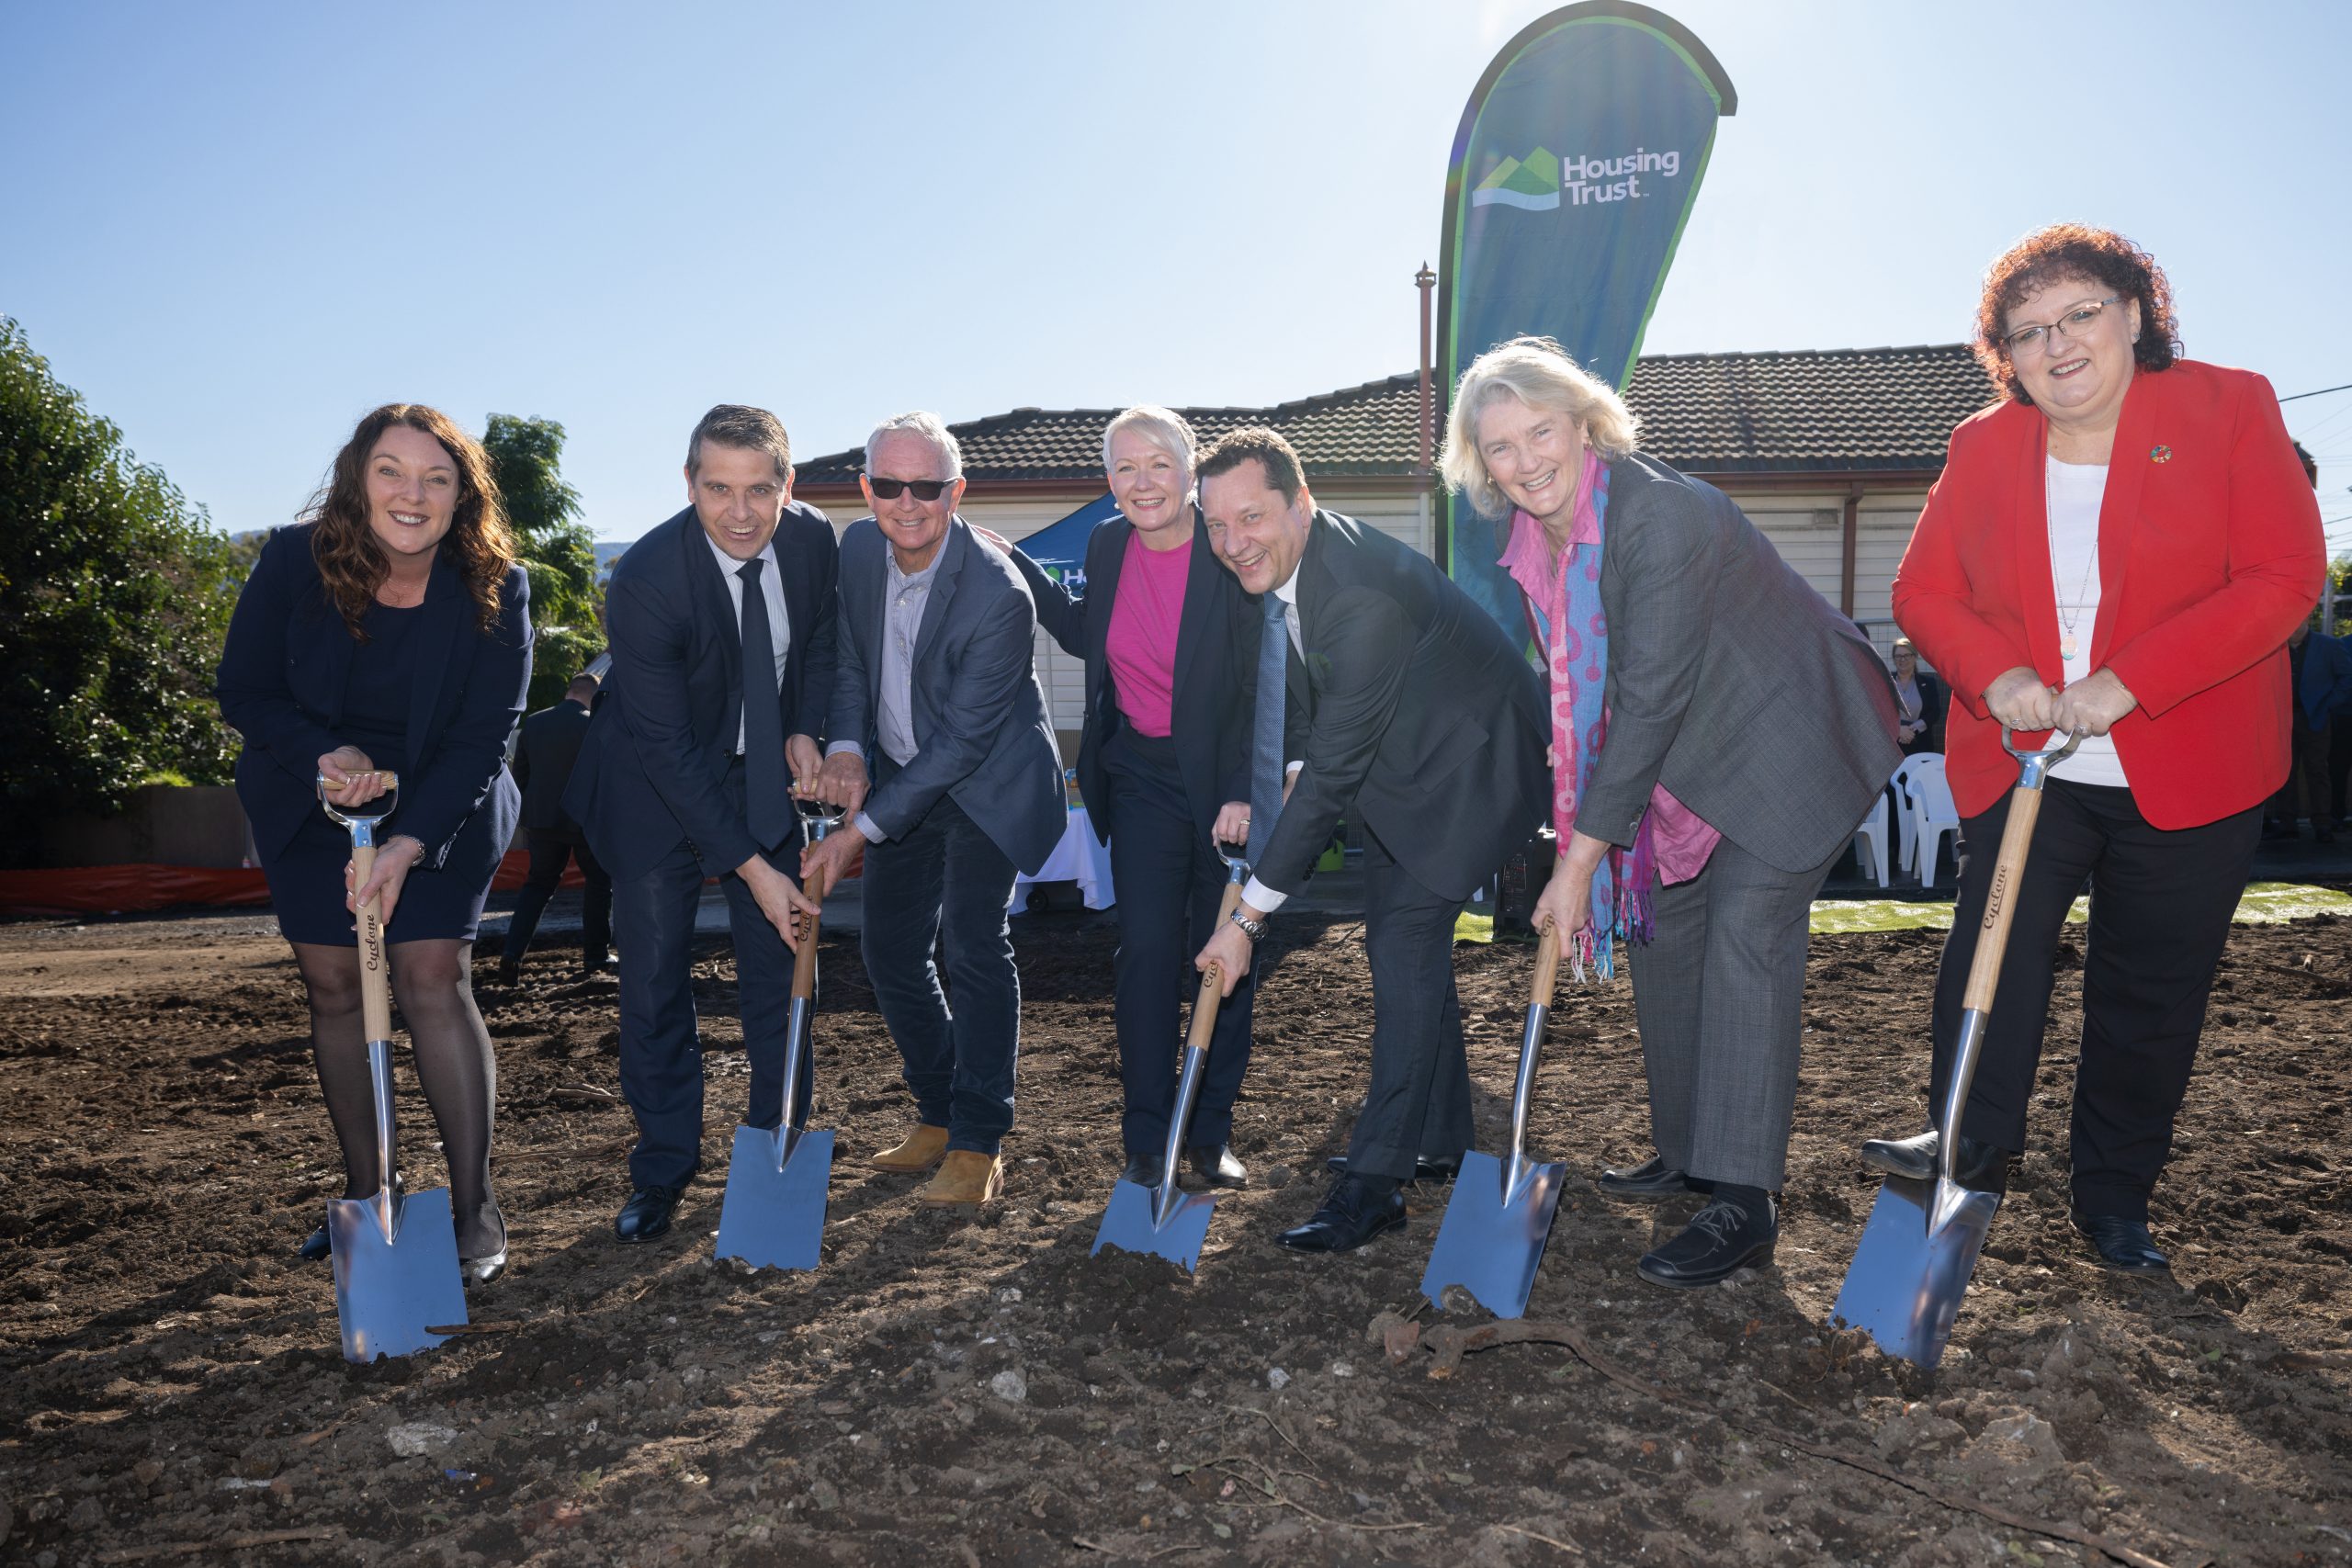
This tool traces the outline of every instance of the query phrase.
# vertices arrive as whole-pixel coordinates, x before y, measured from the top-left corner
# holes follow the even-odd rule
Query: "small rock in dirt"
[[[1023,1292],[1017,1287],[1009,1286],[999,1289],[995,1293],[995,1299],[1001,1303],[1011,1304],[1020,1303],[1023,1299]]]
[[[1292,1380],[1289,1373],[1279,1366],[1269,1370],[1266,1379],[1269,1388],[1274,1391],[1279,1391],[1286,1387]]]
[[[68,1529],[78,1534],[85,1534],[102,1528],[106,1519],[105,1508],[97,1498],[85,1496],[77,1502],[69,1512],[65,1521]]]
[[[162,1475],[164,1467],[160,1461],[151,1458],[140,1461],[133,1466],[130,1472],[132,1479],[141,1486],[151,1486]],[[5,1531],[0,1531],[0,1539],[5,1539]]]
[[[1331,1362],[1329,1374],[1335,1378],[1349,1378],[1354,1376],[1354,1370],[1349,1362],[1342,1360]]]
[[[1019,1403],[1026,1401],[1028,1391],[1025,1380],[1018,1369],[1009,1369],[996,1374],[989,1382],[989,1388],[997,1396],[1010,1403]]]
[[[811,1506],[820,1511],[830,1511],[839,1506],[841,1499],[837,1488],[829,1481],[820,1478],[810,1485],[808,1500]]]
[[[2063,1460],[2064,1456],[2059,1448],[2054,1428],[2040,1416],[2029,1412],[1993,1422],[1985,1427],[1984,1437],[1987,1439],[2019,1443],[2031,1450],[2039,1457],[2048,1460]]]
[[[439,1452],[458,1441],[458,1433],[450,1427],[431,1422],[412,1422],[394,1426],[387,1432],[387,1438],[395,1454],[403,1457],[415,1457]]]
[[[1279,1190],[1284,1188],[1294,1179],[1295,1172],[1287,1165],[1275,1165],[1265,1174],[1264,1185],[1271,1190]]]

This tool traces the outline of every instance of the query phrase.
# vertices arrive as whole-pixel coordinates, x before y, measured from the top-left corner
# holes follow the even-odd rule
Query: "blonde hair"
[[[1442,471],[1449,486],[1466,494],[1477,511],[1489,517],[1508,516],[1511,505],[1489,475],[1476,439],[1476,422],[1486,409],[1507,397],[1533,409],[1560,412],[1582,426],[1587,445],[1607,462],[1636,449],[1639,423],[1612,388],[1577,365],[1559,344],[1549,337],[1522,335],[1486,351],[1464,370],[1455,389],[1442,459]]]
[[[1102,462],[1107,472],[1112,463],[1111,449],[1114,437],[1123,430],[1133,429],[1151,445],[1177,461],[1189,476],[1195,468],[1198,452],[1196,436],[1188,423],[1176,412],[1159,405],[1139,404],[1127,408],[1109,421],[1102,437]]]

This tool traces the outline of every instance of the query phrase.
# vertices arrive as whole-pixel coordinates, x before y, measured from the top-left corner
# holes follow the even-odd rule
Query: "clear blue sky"
[[[597,536],[629,538],[682,504],[681,444],[697,414],[722,399],[773,406],[809,456],[854,445],[878,415],[917,405],[962,420],[1020,406],[1274,402],[1409,369],[1418,352],[1413,270],[1436,255],[1443,164],[1466,96],[1495,49],[1549,6],[1537,0],[1168,0],[1010,5],[526,4],[381,6],[0,0],[0,145],[8,154],[0,299],[55,368],[229,530],[290,519],[359,412],[393,398],[436,402],[478,431],[491,411],[558,418]],[[2283,394],[2352,381],[2344,63],[2352,54],[2352,8],[2337,4],[1791,3],[1666,0],[1720,57],[1739,92],[1647,340],[1651,351],[1831,347],[1958,340],[1984,262],[2027,228],[2065,217],[2114,225],[2152,248],[2174,277],[2189,353],[2265,371]],[[2338,548],[2352,546],[2352,392],[2290,404],[2290,425],[2327,459],[2322,502]]]

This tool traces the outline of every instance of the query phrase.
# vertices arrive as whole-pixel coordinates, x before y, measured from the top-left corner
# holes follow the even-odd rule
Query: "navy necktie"
[[[741,615],[742,707],[747,827],[761,849],[772,850],[785,840],[793,812],[787,792],[783,728],[775,674],[775,649],[767,603],[761,581],[763,560],[756,558],[742,563],[737,573],[742,584]]]
[[[1247,855],[1253,868],[1260,863],[1281,812],[1283,802],[1287,656],[1289,649],[1286,606],[1277,594],[1270,591],[1262,597],[1263,623],[1258,669],[1250,784],[1250,829]]]

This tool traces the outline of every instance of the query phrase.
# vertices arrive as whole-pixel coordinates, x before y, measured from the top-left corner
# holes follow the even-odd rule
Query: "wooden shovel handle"
[[[1188,1050],[1207,1050],[1224,990],[1222,965],[1213,962],[1204,972],[1190,1021],[1186,1043]],[[1228,880],[1221,899],[1216,929],[1222,931],[1240,902],[1241,886]]]
[[[389,974],[379,894],[371,897],[357,911],[358,954],[362,969],[362,995],[365,1038],[369,1041],[391,1039]],[[378,851],[373,843],[354,845],[352,854],[355,886],[364,885],[371,875]]]
[[[1554,999],[1560,947],[1556,920],[1542,932],[1536,956],[1532,993],[1532,1005],[1548,1009]]]
[[[806,1000],[812,998],[816,975],[816,948],[819,917],[808,916],[799,936],[796,949],[790,997],[795,999]],[[810,878],[802,890],[812,901],[821,905],[826,890],[823,874],[820,871]]]
[[[2016,895],[2042,800],[2041,787],[2020,787],[2013,791],[1963,997],[1963,1010],[1991,1011],[2010,928],[2014,920]]]

